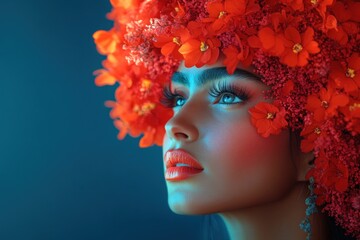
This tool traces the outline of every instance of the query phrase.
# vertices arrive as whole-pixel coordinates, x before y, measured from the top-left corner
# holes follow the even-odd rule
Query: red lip
[[[165,179],[169,181],[178,181],[186,179],[190,177],[203,171],[203,168],[199,162],[195,160],[196,159],[189,154],[189,153],[182,149],[174,149],[176,150],[171,150],[167,151],[164,158],[165,166],[166,166]],[[181,163],[182,164],[186,164],[186,166],[178,166],[176,165]]]

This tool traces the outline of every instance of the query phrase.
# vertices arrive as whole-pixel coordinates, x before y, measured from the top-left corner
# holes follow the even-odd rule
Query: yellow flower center
[[[180,44],[180,38],[178,37],[174,37],[172,40],[174,43],[180,46],[181,42]]]
[[[326,110],[329,106],[329,105],[327,101],[322,101],[321,104],[321,106],[325,108]]]
[[[313,5],[317,5],[318,4],[318,0],[311,0],[311,2]]]
[[[275,113],[268,112],[266,118],[267,119],[274,119],[275,117]]]
[[[346,75],[347,77],[354,78],[355,76],[355,70],[350,68],[347,68]]]
[[[314,133],[318,135],[322,134],[321,133],[321,132],[320,128],[317,127],[314,129]]]
[[[155,104],[151,102],[147,102],[145,103],[140,107],[139,105],[135,105],[133,109],[133,111],[137,113],[137,114],[141,116],[146,115],[152,110],[155,108]]]
[[[175,7],[175,11],[178,12],[180,11],[179,7]]]
[[[150,90],[151,86],[152,86],[152,82],[151,81],[147,79],[143,79],[141,83],[141,86],[140,91],[143,92]]]
[[[208,50],[209,46],[204,42],[201,42],[200,47],[200,51],[202,52],[206,52],[204,51]]]
[[[221,18],[227,14],[227,12],[223,11],[222,10],[219,14],[218,18],[220,19]]]
[[[352,111],[356,110],[356,108],[360,108],[360,103],[355,103],[349,106],[349,110]]]
[[[293,49],[292,49],[294,53],[298,54],[300,52],[303,50],[303,46],[299,43],[295,43],[297,44],[294,44]]]

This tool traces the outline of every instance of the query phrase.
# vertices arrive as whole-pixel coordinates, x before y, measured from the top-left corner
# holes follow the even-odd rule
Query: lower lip
[[[193,176],[203,171],[203,169],[199,169],[183,166],[179,166],[181,167],[171,167],[166,170],[165,175],[165,179],[169,181],[179,181],[184,180]]]

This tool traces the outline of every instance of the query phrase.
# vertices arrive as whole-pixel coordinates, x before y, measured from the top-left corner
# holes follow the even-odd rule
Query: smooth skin
[[[267,138],[261,137],[251,123],[248,110],[261,101],[272,102],[264,97],[263,92],[269,88],[253,75],[246,74],[240,75],[209,74],[209,69],[218,69],[224,67],[220,61],[214,65],[197,68],[186,68],[182,64],[178,70],[180,77],[172,80],[171,91],[179,94],[174,103],[174,115],[167,123],[165,127],[166,131],[163,147],[163,155],[170,149],[184,149],[197,159],[204,168],[204,171],[185,180],[176,182],[166,181],[168,193],[168,203],[173,213],[190,215],[218,213],[223,219],[229,233],[231,240],[246,239],[306,239],[306,235],[299,227],[300,222],[305,218],[305,199],[308,193],[305,175],[313,158],[312,154],[304,154],[300,152],[293,133],[288,130],[284,130],[278,135],[272,135]],[[225,82],[245,91],[247,97],[224,92],[219,96],[215,97],[208,93],[214,85]],[[326,228],[322,214],[315,214],[312,218],[314,232],[312,239],[326,239]],[[212,78],[200,85],[199,80],[205,78]]]

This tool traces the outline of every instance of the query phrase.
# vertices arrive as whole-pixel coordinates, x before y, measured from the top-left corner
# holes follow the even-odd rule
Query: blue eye
[[[160,100],[161,104],[166,107],[171,108],[172,108],[184,105],[186,100],[182,95],[175,90],[174,94],[173,91],[172,93],[169,86],[166,86],[163,90],[162,94],[162,98]]]
[[[238,104],[244,102],[249,99],[249,95],[247,91],[243,88],[224,82],[220,82],[217,84],[212,86],[209,91],[209,95],[213,96],[216,99],[214,103],[230,105],[233,104]],[[169,85],[163,89],[163,95],[160,101],[165,107],[172,108],[182,106],[186,103],[186,98],[180,93],[175,90],[174,92],[171,91]]]
[[[218,103],[225,104],[233,104],[242,102],[244,101],[240,99],[240,98],[235,95],[231,93],[223,93],[220,97],[220,101],[219,99]]]
[[[224,104],[229,104],[227,105],[241,103],[249,99],[249,95],[250,96],[244,88],[241,88],[232,84],[227,83],[223,81],[224,82],[218,82],[218,84],[212,86],[210,90],[209,89],[209,94],[215,98],[216,98],[215,102],[213,103]]]
[[[175,102],[175,106],[173,107],[180,106],[184,105],[185,101],[185,99],[181,96],[179,95],[175,97],[175,101],[173,102]]]

